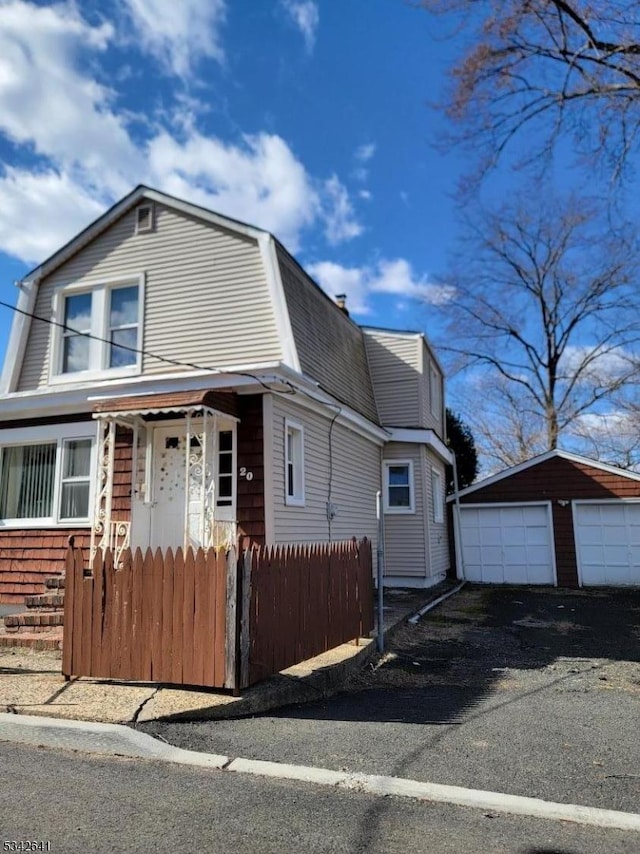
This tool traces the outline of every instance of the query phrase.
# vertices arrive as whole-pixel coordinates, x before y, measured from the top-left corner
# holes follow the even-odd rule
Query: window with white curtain
[[[431,475],[432,491],[433,521],[436,523],[442,523],[444,520],[444,500],[442,484],[443,483],[442,476],[440,472],[432,468]]]
[[[75,438],[60,438],[55,440],[0,446],[0,525],[35,524],[54,524],[58,522],[85,522],[89,520],[93,441],[88,437]]]

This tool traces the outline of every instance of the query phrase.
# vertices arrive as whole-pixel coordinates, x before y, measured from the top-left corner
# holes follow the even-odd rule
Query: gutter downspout
[[[465,579],[464,568],[464,564],[461,543],[460,514],[460,504],[458,483],[457,460],[455,453],[452,450],[455,505],[453,509],[454,543],[454,547],[456,563],[456,577],[459,579]]]

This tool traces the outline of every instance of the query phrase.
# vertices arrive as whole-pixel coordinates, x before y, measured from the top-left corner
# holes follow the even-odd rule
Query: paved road
[[[541,592],[521,590],[464,590],[415,627],[405,627],[394,639],[392,653],[375,669],[364,673],[347,691],[327,701],[285,709],[274,715],[236,721],[144,724],[140,728],[181,747],[231,755],[398,776],[633,812],[640,808],[640,747],[637,735],[640,701],[640,592],[621,591],[614,594]]]
[[[191,769],[137,760],[107,759],[0,743],[0,765],[5,783],[0,789],[0,840],[50,840],[50,852],[98,854],[116,852],[209,852],[274,854],[336,852],[383,854],[412,851],[445,854],[480,851],[486,854],[630,854],[638,851],[638,834],[504,815],[342,791],[281,780],[268,780],[225,772]]]

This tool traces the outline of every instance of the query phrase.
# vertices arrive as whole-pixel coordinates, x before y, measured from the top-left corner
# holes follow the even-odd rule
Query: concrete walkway
[[[128,723],[167,719],[201,720],[249,716],[294,703],[316,700],[338,691],[350,674],[363,667],[376,653],[376,639],[362,639],[357,644],[345,644],[275,675],[245,690],[239,698],[223,692],[188,690],[149,683],[130,683],[88,678],[75,678],[66,683],[61,673],[61,651],[35,651],[19,648],[0,649],[0,712],[110,723]],[[385,636],[452,586],[446,583],[427,591],[388,590],[385,594],[384,623]]]

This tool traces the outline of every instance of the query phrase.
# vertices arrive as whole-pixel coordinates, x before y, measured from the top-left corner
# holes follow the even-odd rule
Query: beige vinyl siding
[[[294,339],[302,372],[317,381],[327,391],[375,423],[379,423],[362,331],[320,289],[282,248],[278,245],[277,256]]]
[[[436,432],[439,437],[444,438],[445,434],[444,421],[444,383],[441,371],[437,363],[433,358],[424,339],[421,344],[422,371],[420,400],[421,414],[421,426],[432,429]],[[435,416],[432,411],[430,373],[432,364],[438,374],[440,386],[440,417]]]
[[[156,203],[154,232],[135,234],[136,210],[131,210],[40,284],[35,313],[46,318],[51,317],[53,293],[57,287],[85,281],[96,284],[105,279],[145,274],[144,349],[168,358],[209,367],[281,360],[282,353],[265,272],[257,242],[231,233],[195,218]],[[18,389],[31,390],[48,384],[50,325],[33,321]],[[144,356],[143,374],[185,370]]]
[[[380,420],[384,426],[403,427],[412,428],[424,426],[421,422],[421,405],[420,396],[422,383],[420,358],[421,338],[414,334],[392,334],[382,331],[367,329],[364,334],[367,353]]]
[[[329,482],[329,430],[333,413],[320,414],[297,405],[287,397],[273,394],[273,441],[272,456],[274,543],[325,542],[329,539],[329,527],[326,510]],[[365,536],[373,541],[374,559],[377,540],[376,493],[380,488],[380,445],[336,422],[332,430],[333,472],[331,501],[337,512],[331,524],[331,539],[335,541]],[[304,431],[304,462],[305,506],[289,506],[285,502],[284,449],[284,431],[286,418],[301,425]]]
[[[428,570],[427,520],[425,514],[426,504],[425,499],[424,466],[422,448],[420,444],[391,442],[384,447],[383,460],[411,460],[413,464],[415,514],[384,514],[385,534],[385,576],[417,577],[422,578],[431,574]]]
[[[450,559],[449,555],[446,506],[442,509],[443,523],[435,523],[434,518],[432,479],[432,473],[435,469],[440,475],[444,501],[444,492],[446,488],[445,465],[432,453],[425,446],[421,446],[423,453],[426,478],[427,515],[428,523],[430,561],[431,565],[429,575],[433,576],[446,572],[449,568]]]

